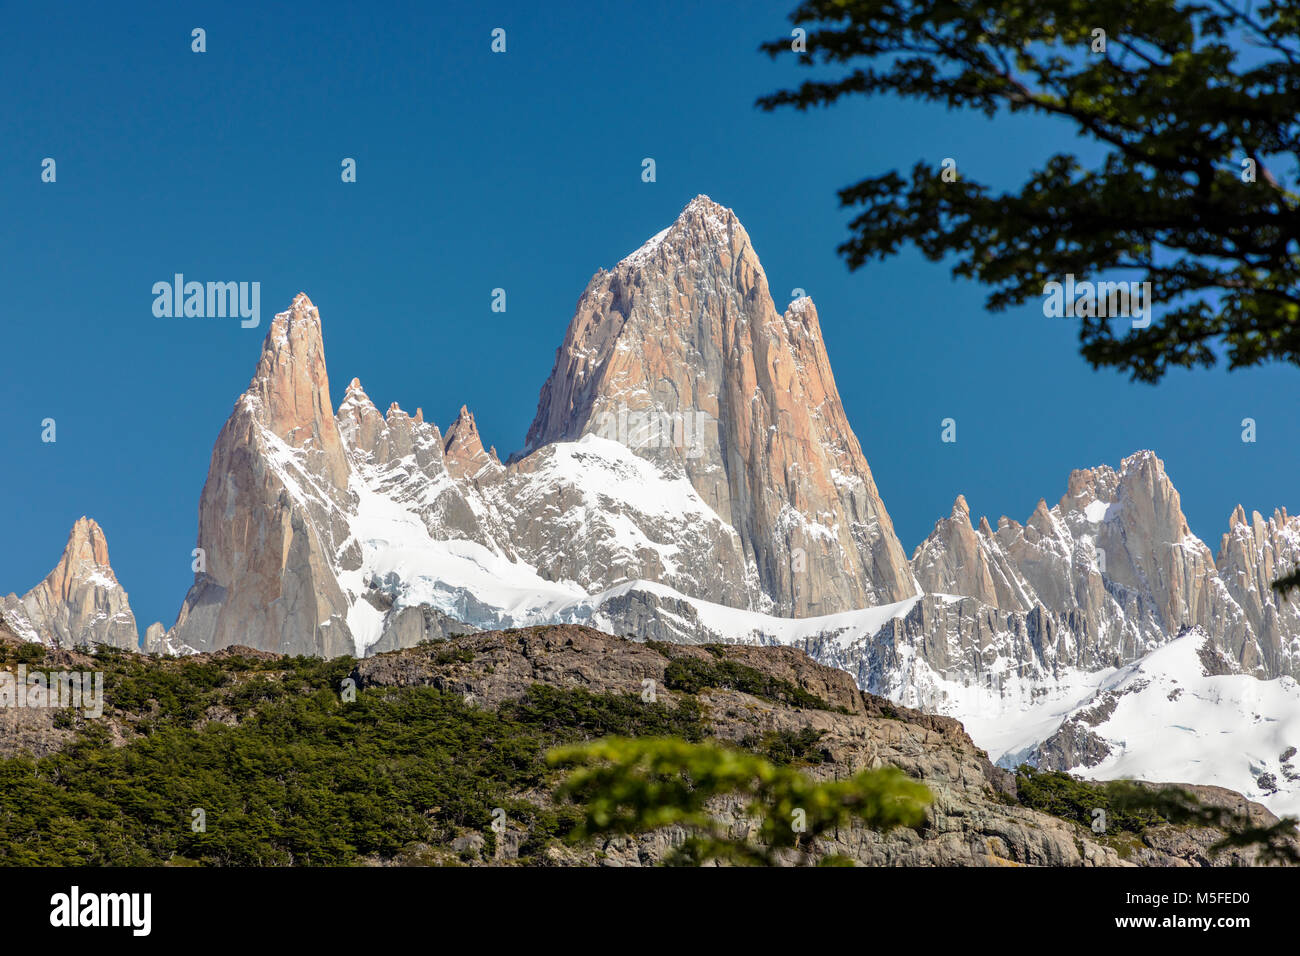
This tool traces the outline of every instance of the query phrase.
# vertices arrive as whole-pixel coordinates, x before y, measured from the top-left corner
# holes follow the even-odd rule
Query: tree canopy
[[[840,251],[853,269],[912,244],[932,260],[951,259],[954,273],[991,286],[987,306],[996,311],[1043,296],[1045,284],[1067,276],[1129,271],[1150,282],[1156,318],[1144,327],[1088,315],[1080,323],[1081,352],[1094,367],[1112,367],[1153,383],[1174,367],[1211,366],[1224,357],[1233,370],[1274,359],[1300,363],[1300,262],[1296,244],[1300,197],[1284,185],[1283,168],[1294,177],[1300,154],[1300,7],[1285,3],[1157,0],[806,0],[791,15],[796,35],[762,45],[772,57],[798,55],[804,64],[834,67],[836,74],[762,97],[760,107],[809,109],[855,95],[891,94],[985,114],[1031,114],[1065,123],[1100,146],[1101,158],[1089,164],[1070,152],[1052,155],[1015,190],[995,190],[981,182],[990,171],[963,166],[959,156],[917,160],[908,177],[892,169],[840,189],[840,203],[857,211]],[[943,160],[955,158],[958,175],[942,176]]]

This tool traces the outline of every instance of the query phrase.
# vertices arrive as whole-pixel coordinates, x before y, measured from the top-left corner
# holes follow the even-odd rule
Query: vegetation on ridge
[[[58,712],[53,725],[73,731],[58,751],[36,758],[21,754],[0,759],[0,865],[332,865],[383,862],[444,862],[497,855],[501,839],[510,839],[512,860],[548,863],[547,848],[568,844],[571,833],[593,832],[591,807],[551,798],[563,778],[547,752],[610,738],[637,738],[649,745],[694,748],[752,770],[765,789],[755,795],[800,794],[810,800],[811,832],[846,813],[874,820],[855,804],[847,781],[834,785],[841,807],[821,816],[820,788],[792,766],[819,760],[818,733],[769,733],[745,742],[773,760],[712,741],[702,701],[683,691],[668,702],[535,684],[520,698],[493,708],[476,706],[462,695],[430,686],[373,687],[346,701],[338,689],[357,661],[232,655],[159,661],[101,646],[87,665],[105,673],[105,717],[89,720],[71,710]],[[683,682],[724,680],[809,703],[810,696],[750,668],[683,671]],[[430,653],[438,666],[464,664],[473,654],[450,643]],[[0,645],[9,661],[40,664],[32,645]],[[700,802],[714,778],[676,780]],[[877,774],[868,793],[887,792]],[[689,852],[718,856],[694,841]],[[565,793],[578,796],[580,788],[571,780]]]

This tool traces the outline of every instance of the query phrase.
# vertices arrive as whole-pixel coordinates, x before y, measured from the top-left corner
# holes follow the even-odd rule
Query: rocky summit
[[[860,689],[909,707],[958,718],[995,763],[1011,768],[1024,761],[1090,775],[1167,779],[1168,734],[1192,732],[1186,781],[1234,788],[1280,812],[1300,812],[1300,786],[1279,756],[1298,746],[1300,702],[1300,603],[1280,599],[1268,583],[1300,562],[1300,520],[1279,509],[1270,517],[1233,510],[1216,552],[1190,532],[1173,479],[1152,450],[1073,472],[1023,520],[979,517],[961,494],[909,558],[892,526],[864,452],[844,412],[812,300],[776,305],[751,238],[732,211],[700,195],[667,228],[585,285],[520,450],[502,461],[464,405],[445,429],[394,404],[381,414],[355,377],[332,407],[321,314],[304,293],[270,323],[252,379],[217,437],[199,504],[195,579],[171,628],[149,627],[145,648],[169,654],[208,653],[239,644],[278,654],[364,657],[455,635],[529,626],[585,625],[613,635],[684,644],[785,645],[848,673]],[[79,524],[57,569],[26,596],[7,598],[3,611],[16,633],[51,644],[136,643],[136,628],[96,526]],[[1238,701],[1242,713],[1261,714],[1229,752],[1219,747],[1201,695]],[[1168,687],[1163,705],[1140,694],[1141,682]],[[1130,732],[1150,720],[1162,721],[1164,739]]]
[[[702,196],[691,202],[673,225],[608,271],[597,272],[580,298],[527,437],[527,451],[593,434],[609,435],[612,426],[630,419],[642,425],[619,436],[632,450],[674,474],[683,473],[702,502],[735,534],[713,553],[721,578],[735,582],[711,597],[727,605],[750,607],[785,616],[819,615],[901,600],[920,591],[841,404],[812,300],[798,298],[782,313],[774,304],[762,266],[746,232],[734,213]]]
[[[49,575],[20,598],[10,593],[0,605],[0,615],[13,632],[29,641],[39,641],[61,647],[101,644],[135,650],[140,642],[137,626],[128,597],[111,568],[105,534],[95,521],[84,516],[74,523],[61,558]]]

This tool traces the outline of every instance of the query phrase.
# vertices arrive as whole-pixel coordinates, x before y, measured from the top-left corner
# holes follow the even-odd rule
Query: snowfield
[[[1279,813],[1300,816],[1300,760],[1295,753],[1300,736],[1300,684],[1288,676],[1266,681],[1239,674],[1207,675],[1198,652],[1206,636],[1193,630],[1109,677],[1099,689],[1099,694],[1111,693],[1119,700],[1109,718],[1091,729],[1111,746],[1112,754],[1096,766],[1070,768],[1074,774],[1101,781],[1121,778],[1214,785],[1236,790]]]

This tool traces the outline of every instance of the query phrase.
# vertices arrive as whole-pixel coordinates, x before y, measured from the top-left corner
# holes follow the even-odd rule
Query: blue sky
[[[0,421],[0,594],[30,589],[55,563],[74,519],[88,513],[105,527],[115,569],[142,624],[173,621],[189,582],[200,495],[214,439],[253,371],[268,318],[304,290],[322,311],[334,403],[355,375],[382,409],[393,400],[445,426],[464,402],[503,456],[520,446],[577,298],[595,269],[610,266],[668,223],[699,192],[733,208],[750,233],[778,298],[801,286],[817,303],[840,392],[908,554],[963,492],[975,515],[1027,517],[1040,497],[1059,499],[1069,472],[1152,447],[1167,463],[1194,531],[1216,549],[1232,508],[1300,510],[1298,368],[1174,373],[1156,388],[1090,369],[1078,354],[1073,321],[1045,319],[1037,307],[990,316],[982,307],[985,290],[910,252],[851,274],[834,250],[847,233],[834,191],[866,175],[954,155],[966,175],[1005,185],[1048,153],[1081,146],[1067,127],[1025,119],[991,121],[896,101],[859,101],[808,114],[757,111],[754,98],[805,75],[756,51],[761,40],[787,34],[791,0],[734,5],[570,3],[558,5],[468,3],[271,5],[159,3],[26,5],[9,9],[0,39],[0,198],[4,369]],[[261,282],[263,324],[154,318],[151,286],[179,272],[193,279]],[[492,28],[507,29],[507,53],[489,52]],[[940,443],[940,421],[957,419],[958,442]],[[357,159],[358,182],[340,182],[342,158]],[[507,288],[508,312],[490,311],[492,288]],[[57,183],[40,182],[41,159],[56,158]],[[192,28],[207,30],[207,53],[190,52]],[[41,443],[41,420],[57,419],[57,443]],[[1241,442],[1241,419],[1258,421],[1258,442]],[[656,159],[657,183],[640,181],[642,158]]]

